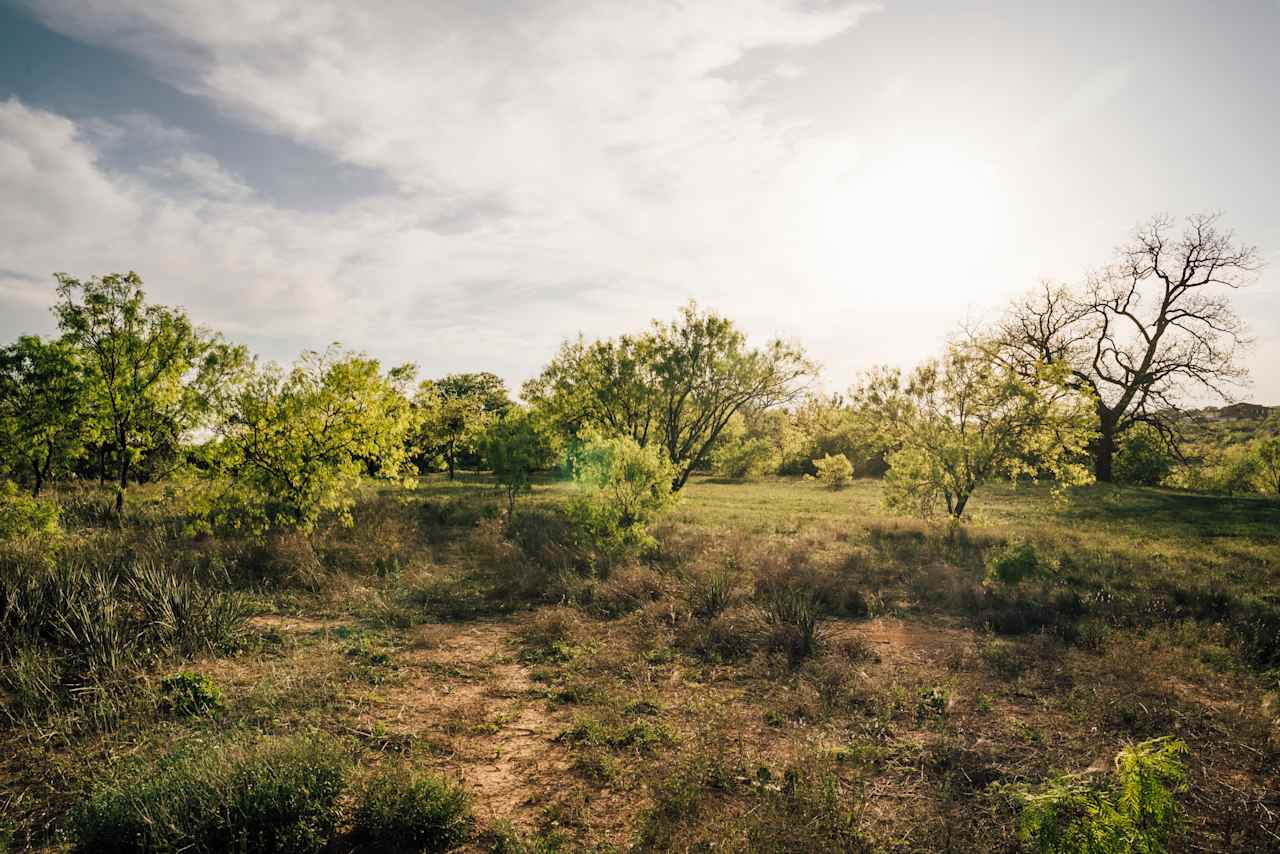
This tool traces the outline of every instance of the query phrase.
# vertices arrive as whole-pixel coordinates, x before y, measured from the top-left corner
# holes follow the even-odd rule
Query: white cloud
[[[851,27],[866,10],[849,5],[810,12],[765,0],[681,5],[618,2],[535,4],[501,15],[481,5],[386,4],[377,11],[343,3],[190,4],[132,1],[42,4],[37,11],[49,25],[82,39],[126,49],[231,114],[392,177],[400,192],[320,214],[280,210],[165,123],[144,115],[107,118],[80,126],[11,101],[2,119],[22,140],[0,173],[3,190],[33,195],[56,187],[42,219],[23,218],[23,239],[7,266],[25,273],[137,268],[164,299],[185,303],[198,318],[238,333],[319,342],[332,337],[425,360],[457,345],[473,364],[496,359],[513,379],[533,372],[558,338],[582,328],[610,332],[633,325],[691,295],[712,298],[729,292],[741,304],[778,287],[787,263],[777,248],[777,175],[804,154],[785,127],[744,101],[745,84],[715,75],[757,47],[811,45]],[[154,157],[130,175],[101,168],[98,154],[138,139]]]

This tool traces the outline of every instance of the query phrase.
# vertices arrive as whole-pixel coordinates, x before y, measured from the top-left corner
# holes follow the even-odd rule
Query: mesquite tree
[[[735,414],[746,409],[764,411],[797,400],[815,369],[799,347],[777,339],[760,348],[749,348],[742,332],[728,319],[711,312],[701,312],[692,303],[684,307],[674,322],[655,321],[646,332],[607,340],[566,342],[542,375],[523,386],[523,396],[570,436],[589,426],[607,435],[627,437],[641,447],[658,446],[675,467],[671,489],[679,491],[695,468],[701,464]]]
[[[90,407],[117,465],[116,515],[122,513],[132,466],[160,441],[170,438],[172,425],[182,423],[181,412],[192,401],[184,381],[190,371],[197,368],[208,343],[199,335],[182,310],[146,302],[141,279],[135,272],[79,280],[65,274],[56,274],[58,301],[53,308],[66,341],[81,352],[89,387]]]

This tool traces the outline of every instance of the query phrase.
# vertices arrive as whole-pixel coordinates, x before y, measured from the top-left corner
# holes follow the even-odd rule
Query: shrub
[[[160,684],[162,704],[166,710],[178,716],[191,717],[215,714],[223,708],[220,688],[207,676],[197,673],[184,671],[165,678]]]
[[[7,481],[0,486],[0,540],[13,539],[33,535],[57,535],[60,531],[61,510],[57,502],[47,498],[35,498],[22,491],[15,484]]]
[[[843,453],[835,455],[828,455],[812,461],[816,470],[818,479],[830,489],[840,489],[846,487],[853,476],[853,468],[847,457]]]
[[[514,515],[516,496],[531,489],[531,478],[534,471],[552,467],[554,450],[551,436],[529,413],[513,412],[491,426],[482,441],[484,459],[493,471],[496,480],[506,494],[508,505],[508,517]]]
[[[586,443],[576,459],[574,477],[579,489],[570,506],[570,514],[591,545],[607,559],[612,560],[653,542],[646,527],[674,503],[675,497],[672,491],[675,469],[657,446],[642,447],[626,436],[608,439],[595,439]]]
[[[1134,485],[1157,486],[1172,473],[1175,461],[1168,444],[1156,429],[1148,425],[1140,423],[1130,428],[1121,436],[1114,464],[1114,475],[1117,482]]]
[[[329,843],[336,827],[348,760],[335,743],[321,738],[293,737],[211,749],[209,745],[193,745],[157,760],[132,762],[110,770],[97,781],[71,814],[71,831],[77,850],[97,852],[282,852],[288,854],[319,851]]]
[[[1021,803],[1020,836],[1024,847],[1040,854],[1076,854],[1080,852],[1158,854],[1169,851],[1169,843],[1177,826],[1179,811],[1175,796],[1184,788],[1185,773],[1181,759],[1188,752],[1185,743],[1163,736],[1125,748],[1116,757],[1110,786],[1096,786],[1078,775],[1059,777],[1035,795],[1019,788],[1014,794]]]
[[[990,586],[996,584],[1013,586],[1029,580],[1040,580],[1050,577],[1056,569],[1055,564],[1042,556],[1034,545],[1029,542],[1011,543],[990,558],[984,583]]]
[[[420,775],[401,764],[378,771],[367,783],[360,795],[354,812],[352,834],[357,841],[375,846],[377,850],[439,852],[449,851],[470,839],[474,823],[469,794],[462,788],[434,775]]]
[[[779,464],[778,454],[772,442],[763,437],[758,437],[729,441],[716,450],[711,461],[712,469],[717,475],[738,479],[755,479],[777,468]]]
[[[869,854],[875,849],[859,828],[857,818],[857,800],[855,794],[844,790],[839,778],[829,769],[818,764],[806,764],[786,770],[779,787],[763,786],[758,805],[745,820],[746,842],[744,850],[758,854],[783,851],[798,852],[842,851],[851,854]]]

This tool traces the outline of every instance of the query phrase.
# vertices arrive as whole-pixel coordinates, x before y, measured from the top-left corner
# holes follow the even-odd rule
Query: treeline
[[[568,341],[515,401],[499,376],[471,372],[420,381],[414,365],[391,366],[339,347],[304,354],[290,367],[262,363],[238,345],[194,324],[181,308],[150,303],[135,272],[82,279],[57,274],[57,339],[26,336],[0,351],[0,474],[37,498],[52,480],[91,479],[114,485],[116,514],[123,513],[131,484],[162,479],[183,486],[190,515],[199,525],[253,530],[312,526],[322,513],[346,514],[356,483],[368,476],[402,480],[432,470],[493,470],[511,508],[536,471],[559,467],[572,476],[592,471],[626,479],[631,463],[643,462],[640,482],[666,493],[680,490],[696,470],[742,479],[769,473],[815,475],[836,487],[855,474],[884,474],[887,502],[906,511],[962,516],[973,490],[992,478],[1047,478],[1062,486],[1097,479],[1196,486],[1182,455],[1178,402],[1192,388],[1222,392],[1243,377],[1236,358],[1247,338],[1226,297],[1256,269],[1256,253],[1204,215],[1177,229],[1165,218],[1140,227],[1113,262],[1075,288],[1045,284],[991,325],[961,330],[942,353],[906,374],[890,369],[870,370],[845,396],[813,393],[818,369],[799,346],[778,339],[753,347],[731,320],[689,304],[675,318],[614,339]],[[1280,439],[1251,444],[1233,464],[1228,491],[1280,491]]]

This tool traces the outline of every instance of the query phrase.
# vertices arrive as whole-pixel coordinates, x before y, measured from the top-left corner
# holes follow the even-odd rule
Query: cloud
[[[388,176],[396,189],[325,211],[296,211],[281,207],[200,148],[200,141],[144,111],[74,123],[11,99],[0,107],[0,193],[31,200],[30,210],[0,212],[0,228],[7,228],[6,266],[24,275],[139,269],[156,298],[187,305],[195,318],[249,339],[274,357],[337,338],[393,358],[497,369],[514,380],[534,373],[560,338],[582,329],[603,334],[635,326],[690,296],[755,305],[798,274],[778,244],[789,214],[778,198],[783,177],[810,157],[816,144],[747,99],[752,83],[715,74],[760,47],[815,45],[854,26],[867,8],[845,4],[805,8],[760,0],[682,5],[615,2],[520,3],[500,11],[489,4],[381,4],[376,15],[357,4],[260,2],[209,4],[127,0],[85,3],[54,0],[34,10],[48,25],[75,38],[128,51],[168,80],[246,122]],[[0,273],[5,289],[19,288],[19,279]]]

